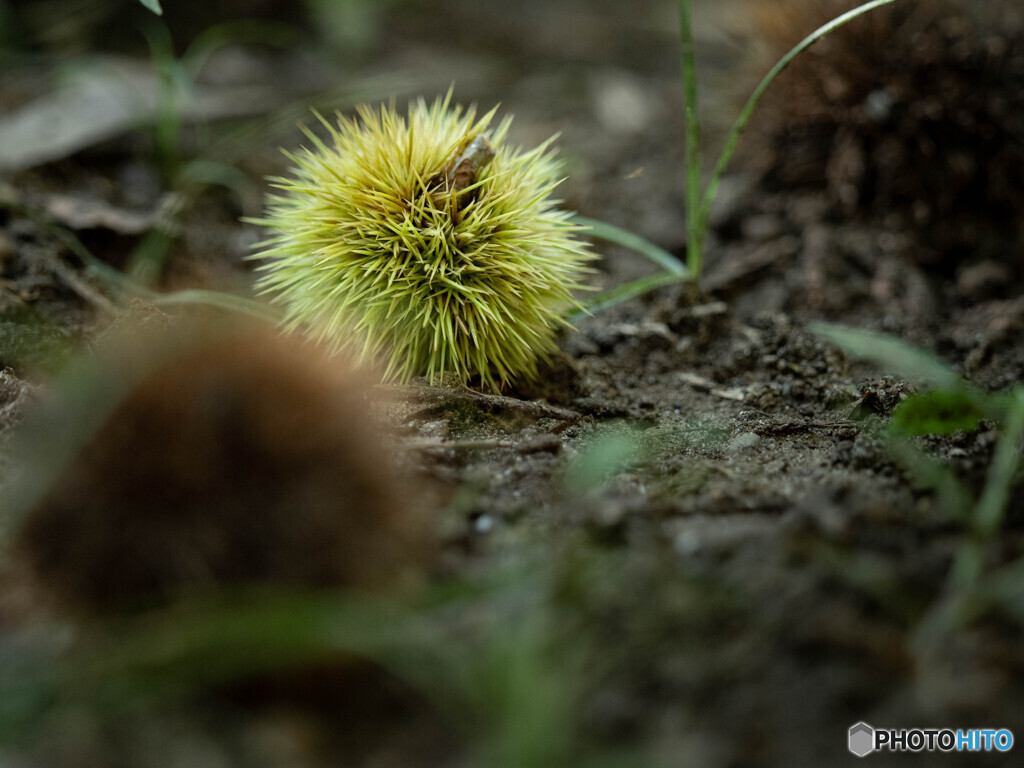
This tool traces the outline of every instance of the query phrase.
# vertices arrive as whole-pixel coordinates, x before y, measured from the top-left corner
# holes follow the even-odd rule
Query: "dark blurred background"
[[[531,145],[559,132],[569,180],[563,192],[571,206],[638,231],[674,250],[683,245],[678,10],[673,1],[605,2],[525,0],[499,3],[338,0],[234,0],[167,2],[159,19],[134,0],[8,0],[0,5],[3,33],[0,112],[7,115],[105,64],[139,89],[138,100],[145,100],[145,75],[173,56],[185,61],[194,83],[193,99],[179,98],[177,107],[186,126],[177,149],[185,155],[203,150],[187,126],[207,124],[237,115],[269,113],[301,100],[313,105],[443,94],[453,83],[457,100],[516,114],[512,140]],[[39,132],[20,156],[10,141],[0,153],[0,170],[20,167],[99,144],[105,133],[100,128],[91,135],[56,142],[50,157],[40,157]],[[282,169],[275,147],[298,143],[300,136],[294,131],[249,148],[241,167],[255,174]],[[92,114],[78,113],[67,133],[83,134]],[[123,127],[107,126],[108,135]]]

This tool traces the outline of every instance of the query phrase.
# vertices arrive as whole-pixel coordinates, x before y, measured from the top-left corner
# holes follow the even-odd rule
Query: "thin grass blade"
[[[873,362],[887,372],[901,376],[913,383],[951,390],[962,388],[964,383],[957,373],[941,359],[898,338],[884,334],[829,323],[815,323],[810,326],[811,330],[834,344],[852,356]]]
[[[1014,478],[1020,464],[1020,444],[1024,434],[1024,388],[1017,391],[1003,430],[1003,434],[996,448],[983,493],[975,513],[975,527],[982,536],[993,535],[1002,522],[1010,496]]]
[[[686,164],[687,193],[685,214],[687,226],[687,266],[698,280],[702,269],[702,251],[705,228],[702,224],[700,186],[701,155],[698,113],[696,64],[692,28],[690,0],[679,0],[680,14],[682,74],[685,97]]]
[[[680,275],[667,272],[657,274],[632,281],[600,293],[593,297],[586,305],[586,309],[572,313],[569,317],[570,322],[575,322],[587,316],[604,310],[661,287],[690,280],[690,275]]]
[[[715,197],[720,179],[732,157],[739,138],[746,127],[758,103],[770,84],[797,56],[819,40],[845,24],[879,7],[890,4],[897,0],[871,0],[839,16],[820,27],[801,41],[782,57],[757,86],[745,104],[728,135],[723,149],[717,161],[700,204],[699,232],[705,232],[710,208]],[[688,205],[696,205],[696,197],[688,198]],[[681,4],[688,8],[689,4],[686,0],[680,0]],[[687,119],[690,120],[689,103],[687,109]],[[684,63],[686,60],[685,39],[684,41]]]
[[[155,305],[204,305],[239,313],[274,323],[280,323],[283,319],[282,314],[275,308],[265,303],[229,293],[202,289],[188,289],[165,294],[152,294],[148,300]]]
[[[686,265],[672,254],[644,238],[629,231],[605,222],[580,216],[573,216],[572,221],[589,229],[588,234],[593,237],[623,246],[639,253],[672,274],[688,278],[689,272]]]

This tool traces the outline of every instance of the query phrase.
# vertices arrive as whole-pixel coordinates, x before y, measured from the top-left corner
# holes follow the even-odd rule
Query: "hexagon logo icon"
[[[874,751],[874,731],[873,727],[863,722],[860,722],[850,727],[848,734],[848,748],[851,753],[859,757],[864,757]]]

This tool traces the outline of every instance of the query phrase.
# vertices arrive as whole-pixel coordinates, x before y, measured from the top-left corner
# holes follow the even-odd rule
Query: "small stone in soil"
[[[760,436],[753,432],[746,432],[738,435],[731,440],[726,446],[726,451],[730,453],[737,453],[747,451],[755,448],[760,444],[761,440]]]

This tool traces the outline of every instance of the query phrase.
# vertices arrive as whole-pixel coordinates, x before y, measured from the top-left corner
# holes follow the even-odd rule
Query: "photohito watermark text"
[[[848,747],[850,752],[859,757],[864,757],[873,752],[885,750],[893,752],[908,751],[976,752],[989,751],[1005,752],[1013,748],[1014,736],[1010,729],[895,729],[875,728],[862,721],[850,727],[848,734]]]

